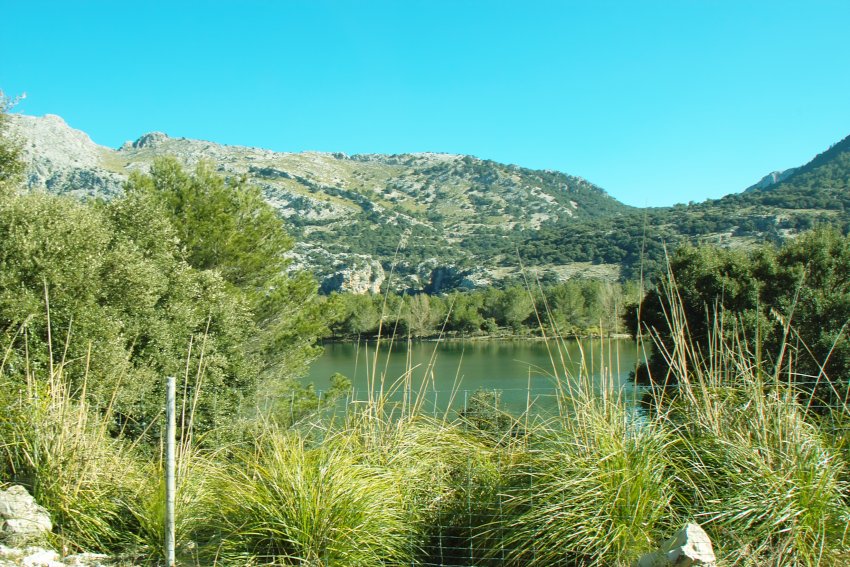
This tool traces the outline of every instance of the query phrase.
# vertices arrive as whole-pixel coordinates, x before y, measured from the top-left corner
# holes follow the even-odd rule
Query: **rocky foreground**
[[[53,527],[50,516],[46,510],[36,502],[23,486],[12,486],[5,490],[0,490],[0,567],[108,567],[114,565],[106,555],[90,553],[76,553],[63,555],[56,551],[37,545],[45,542]]]

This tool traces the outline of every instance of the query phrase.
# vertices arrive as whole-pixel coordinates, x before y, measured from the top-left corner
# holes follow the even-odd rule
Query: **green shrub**
[[[389,470],[360,462],[356,456],[330,439],[316,447],[310,447],[302,436],[294,432],[269,432],[259,441],[255,451],[240,456],[232,470],[232,482],[221,493],[221,530],[228,534],[222,544],[222,554],[224,558],[291,564],[371,566],[384,564],[395,565],[410,561],[412,554],[412,533],[405,508],[400,479]]]
[[[518,461],[508,493],[506,518],[501,521],[508,522],[510,557],[515,565],[626,565],[644,552],[648,551],[677,524],[680,518],[674,506],[676,468],[670,457],[671,448],[677,441],[677,437],[659,423],[640,421],[623,402],[587,399],[573,406],[573,411],[551,424],[539,425],[528,433],[532,439],[527,457]]]

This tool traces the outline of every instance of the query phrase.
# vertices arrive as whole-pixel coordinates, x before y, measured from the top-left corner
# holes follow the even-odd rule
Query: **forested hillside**
[[[530,263],[581,261],[622,264],[624,277],[635,277],[643,267],[645,273],[655,271],[663,262],[665,248],[671,251],[683,243],[695,244],[708,243],[734,248],[747,248],[762,242],[777,243],[820,224],[833,225],[846,234],[850,221],[850,136],[813,159],[779,183],[696,204],[628,211],[612,222],[593,218],[578,225],[550,224],[536,231],[526,231],[518,239],[519,254]]]

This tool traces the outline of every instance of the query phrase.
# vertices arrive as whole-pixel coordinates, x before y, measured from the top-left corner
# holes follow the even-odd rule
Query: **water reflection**
[[[637,358],[637,349],[634,342],[626,339],[573,339],[562,341],[454,341],[381,344],[376,355],[374,343],[336,343],[326,345],[324,355],[312,365],[308,378],[319,390],[328,389],[330,376],[338,371],[352,380],[355,399],[366,399],[369,390],[389,392],[389,399],[400,403],[407,399],[423,399],[422,411],[443,413],[450,404],[453,410],[462,409],[471,394],[479,389],[501,391],[501,406],[515,414],[524,411],[529,404],[537,411],[554,410],[559,384],[562,391],[574,387],[578,376],[590,377],[593,384],[600,385],[606,383],[615,390],[629,387],[629,373],[634,369]]]

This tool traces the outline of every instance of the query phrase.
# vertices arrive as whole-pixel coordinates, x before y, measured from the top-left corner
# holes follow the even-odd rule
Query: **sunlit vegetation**
[[[636,302],[639,297],[639,287],[636,283],[622,284],[596,280],[574,280],[559,284],[538,286],[534,289],[516,285],[500,289],[495,287],[437,295],[423,293],[402,295],[392,293],[383,295],[332,294],[328,299],[329,311],[332,315],[330,326],[332,338],[345,339],[376,337],[380,328],[398,337],[493,337],[542,336],[547,333],[560,336],[584,336],[627,332],[622,321],[626,305]]]
[[[850,373],[850,341],[847,336],[850,323],[850,238],[831,228],[822,228],[806,234],[780,248],[765,246],[746,252],[707,247],[679,249],[670,259],[671,276],[660,277],[640,305],[629,311],[629,329],[654,334],[656,329],[665,329],[676,314],[675,305],[682,305],[681,320],[697,348],[707,351],[719,325],[739,337],[743,348],[775,366],[774,374],[778,379],[796,382],[800,389],[813,394],[814,407],[828,407],[848,401],[848,377]],[[670,385],[680,373],[672,372],[668,360],[675,338],[667,334],[660,334],[646,366],[639,369],[638,380]],[[710,315],[716,311],[726,317],[726,321],[718,321]]]
[[[20,379],[33,372],[60,371],[74,392],[80,392],[93,407],[113,412],[115,430],[130,435],[157,435],[163,375],[185,376],[187,392],[204,392],[196,400],[196,430],[216,430],[235,415],[255,409],[263,392],[299,386],[296,381],[319,351],[314,339],[325,332],[315,282],[305,274],[284,275],[282,253],[292,245],[280,222],[255,189],[227,182],[202,167],[189,174],[170,160],[158,162],[149,176],[135,175],[128,184],[125,196],[105,203],[77,201],[52,195],[7,193],[0,196],[0,335],[9,349],[3,357],[5,372]]]
[[[498,396],[474,396],[466,411],[437,420],[423,414],[415,398],[402,408],[373,395],[351,404],[342,416],[333,407],[305,412],[299,421],[287,423],[271,418],[234,424],[242,434],[219,436],[231,440],[206,447],[194,444],[191,430],[184,429],[179,444],[178,541],[182,560],[195,564],[362,565],[428,564],[502,566],[572,564],[628,566],[686,520],[697,520],[709,532],[724,565],[844,565],[850,552],[846,523],[849,511],[846,441],[847,408],[837,403],[827,415],[809,411],[807,393],[775,375],[776,364],[747,351],[738,328],[713,327],[704,351],[683,326],[682,305],[671,298],[674,326],[657,331],[673,339],[667,362],[678,381],[678,389],[656,391],[651,411],[636,414],[635,399],[604,384],[592,384],[581,371],[564,389],[560,413],[549,419],[507,414],[498,408]],[[162,555],[162,486],[149,480],[162,476],[161,461],[144,447],[109,433],[112,419],[72,394],[60,364],[19,375],[9,374],[4,363],[0,431],[3,480],[25,483],[56,518],[56,545],[130,555],[134,561],[156,563]],[[733,320],[716,311],[717,321]]]
[[[597,282],[573,282],[541,289],[533,286],[435,296],[334,296],[320,302],[311,278],[283,273],[289,240],[254,188],[215,175],[202,165],[192,173],[164,160],[147,175],[132,178],[123,197],[107,203],[82,203],[59,197],[0,192],[0,484],[23,483],[50,512],[56,524],[49,543],[60,549],[99,551],[123,556],[134,565],[162,563],[163,494],[160,424],[163,376],[175,373],[180,379],[177,533],[180,560],[192,565],[479,565],[484,567],[574,565],[625,567],[656,546],[685,521],[696,520],[708,530],[724,565],[837,566],[850,562],[848,438],[847,372],[849,240],[836,231],[818,230],[780,249],[762,248],[748,253],[686,248],[671,256],[671,272],[657,280],[624,328],[637,329],[651,356],[652,385],[646,405],[607,382],[593,383],[583,369],[559,383],[559,411],[552,417],[507,414],[499,406],[499,394],[476,394],[463,412],[430,418],[414,395],[399,406],[373,392],[340,408],[348,381],[336,375],[330,399],[292,381],[316,353],[313,342],[327,322],[340,334],[394,333],[395,324],[407,334],[526,332],[535,324],[553,338],[552,368],[557,370],[564,335],[614,328],[632,288]],[[0,177],[14,188],[18,150],[0,138]],[[278,411],[282,392],[291,392],[290,412]]]

